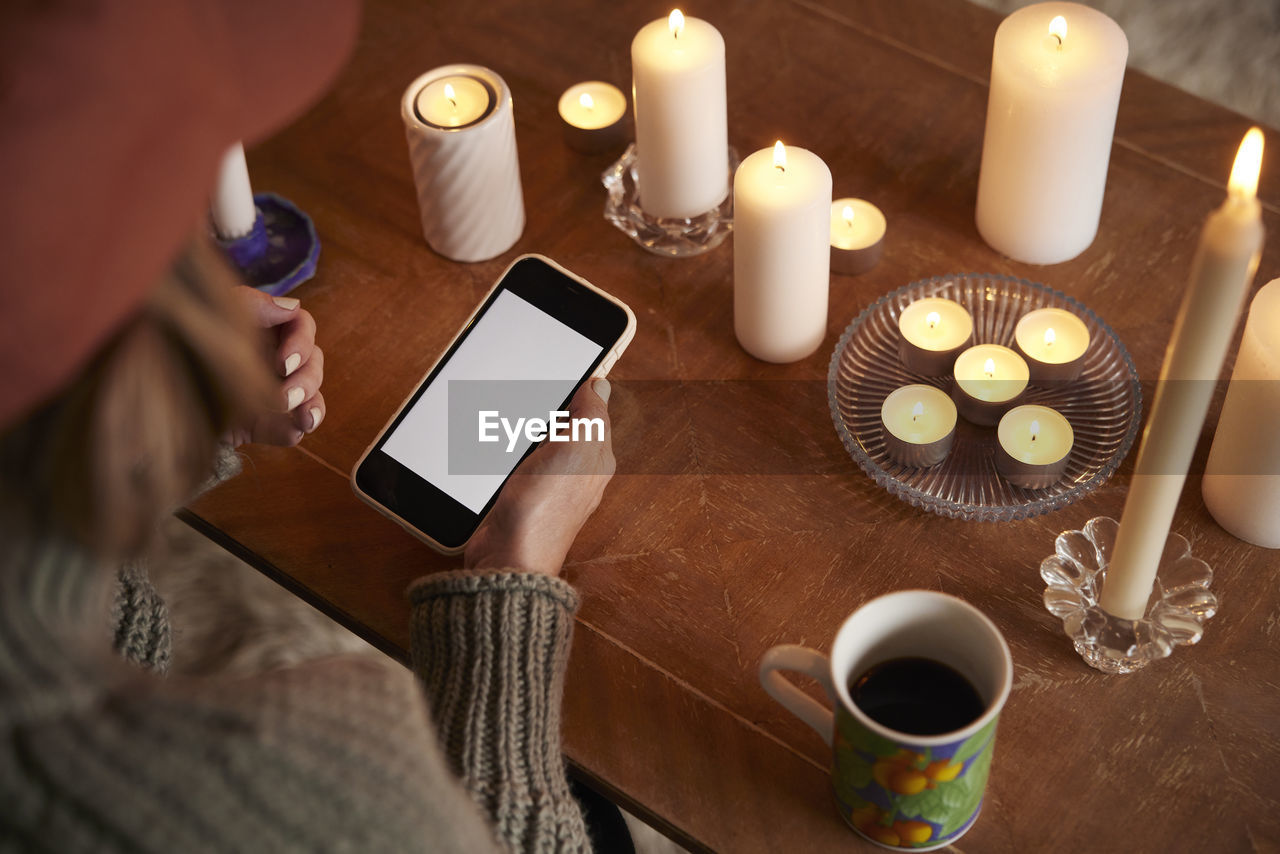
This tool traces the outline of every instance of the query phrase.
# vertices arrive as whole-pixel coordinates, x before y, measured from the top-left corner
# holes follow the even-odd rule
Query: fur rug
[[[173,637],[171,672],[193,675],[227,672],[247,674],[336,654],[361,653],[380,655],[373,647],[173,517],[165,522],[163,541],[151,561],[150,574],[154,584],[169,606]]]
[[[1274,127],[1280,127],[1280,0],[1078,0],[1111,16],[1125,32],[1129,43],[1129,66]],[[1006,13],[1038,0],[972,0],[978,4]]]

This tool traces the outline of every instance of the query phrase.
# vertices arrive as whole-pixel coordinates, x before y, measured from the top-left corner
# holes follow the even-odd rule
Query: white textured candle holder
[[[1067,530],[1056,537],[1054,554],[1041,561],[1040,574],[1047,585],[1044,595],[1045,608],[1063,621],[1064,630],[1085,662],[1106,674],[1127,674],[1170,655],[1177,646],[1194,645],[1202,638],[1205,622],[1216,614],[1218,600],[1209,590],[1213,572],[1204,561],[1192,556],[1187,539],[1171,531],[1162,554],[1156,580],[1144,617],[1139,620],[1118,619],[1097,605],[1120,524],[1107,516],[1090,519],[1083,530]]]
[[[454,261],[475,262],[491,259],[511,248],[523,232],[525,218],[510,90],[498,74],[481,66],[461,64],[439,67],[420,76],[404,91],[402,113],[416,188],[424,237],[432,250]],[[457,128],[443,128],[424,121],[415,104],[421,90],[436,79],[463,74],[480,80],[490,92],[491,107],[480,119]]]
[[[690,257],[709,251],[722,243],[733,227],[733,204],[732,177],[739,163],[738,155],[732,147],[728,148],[729,191],[723,201],[715,208],[695,217],[682,218],[653,216],[644,211],[639,202],[638,189],[636,147],[632,143],[623,155],[602,174],[602,181],[608,192],[604,217],[643,248],[656,254],[674,257]]]

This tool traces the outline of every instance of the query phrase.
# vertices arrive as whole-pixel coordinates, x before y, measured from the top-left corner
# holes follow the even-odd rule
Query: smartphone
[[[352,485],[357,496],[441,553],[459,554],[493,505],[512,471],[542,441],[603,440],[603,423],[578,425],[567,418],[567,404],[585,380],[605,376],[635,336],[635,316],[626,304],[545,257],[530,254],[513,261],[438,360],[367,449],[352,471]]]

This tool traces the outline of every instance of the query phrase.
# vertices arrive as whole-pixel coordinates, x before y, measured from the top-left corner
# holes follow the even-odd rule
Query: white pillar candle
[[[1207,508],[1221,527],[1240,539],[1265,548],[1280,549],[1280,334],[1280,279],[1274,279],[1258,291],[1251,304],[1240,348],[1207,463],[1202,489]]]
[[[1074,442],[1074,433],[1068,420],[1054,409],[1039,405],[1022,405],[1009,410],[1000,420],[997,430],[999,450],[996,456],[996,467],[999,474],[1010,483],[1030,489],[1043,489],[1056,483],[1063,476]]]
[[[1127,39],[1117,24],[1101,12],[1076,3],[1048,2],[1021,8],[1002,21],[995,37],[976,214],[977,228],[990,247],[1016,260],[1038,264],[1058,263],[1075,257],[1090,245],[1097,231],[1116,116],[1128,51]]]
[[[863,199],[851,198],[840,198],[832,203],[830,220],[831,268],[833,272],[849,275],[857,275],[872,269],[878,262],[882,254],[887,224],[883,213],[873,204]]]
[[[1117,618],[1136,620],[1144,616],[1179,497],[1244,300],[1258,263],[1264,234],[1256,192],[1263,145],[1262,133],[1255,127],[1244,136],[1230,177],[1228,199],[1207,219],[1192,267],[1191,276],[1167,349],[1099,603],[1103,609]]]
[[[957,421],[957,410],[955,404],[945,392],[933,386],[921,384],[915,384],[899,388],[890,393],[882,404],[881,415],[886,451],[890,458],[903,465],[913,467],[927,467],[942,462],[950,451]]]
[[[614,146],[620,146],[624,139],[623,122],[627,104],[625,96],[620,89],[604,81],[586,81],[572,86],[561,95],[558,104],[558,111],[563,123],[565,141],[573,149],[587,153],[599,152]]]
[[[1091,340],[1087,326],[1079,317],[1067,310],[1056,308],[1043,308],[1030,312],[1022,317],[1015,326],[1015,349],[1028,361],[1031,382],[1068,382],[1078,378],[1083,367],[1083,358]]]
[[[253,228],[257,216],[242,142],[237,142],[226,151],[221,161],[211,202],[211,215],[217,236],[224,240],[233,240],[248,235]]]
[[[725,57],[724,39],[715,27],[702,19],[683,17],[677,9],[666,19],[656,20],[641,28],[632,42],[633,98],[636,131],[637,181],[640,207],[653,217],[692,218],[718,207],[729,193]]]
[[[953,395],[960,414],[968,421],[985,426],[994,426],[1022,394],[1029,382],[1029,372],[1026,362],[1011,349],[996,344],[984,344],[971,347],[960,354],[955,361]]]
[[[908,371],[931,376],[941,376],[952,372],[957,356],[968,347],[972,339],[973,323],[971,314],[957,302],[943,298],[931,297],[918,300],[905,307],[899,318],[899,355]]]
[[[803,148],[785,148],[780,141],[773,148],[756,151],[741,163],[734,177],[734,323],[737,339],[748,353],[767,362],[791,363],[812,354],[821,344],[826,332],[829,283],[829,215],[832,187],[831,171],[819,157]]]

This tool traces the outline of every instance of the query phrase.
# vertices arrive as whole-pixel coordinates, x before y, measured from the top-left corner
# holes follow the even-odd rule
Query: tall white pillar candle
[[[1192,267],[1190,279],[1167,350],[1099,602],[1102,608],[1115,617],[1137,620],[1144,615],[1175,510],[1234,330],[1259,259],[1263,238],[1260,207],[1256,195],[1263,143],[1262,133],[1254,127],[1243,139],[1231,174],[1227,201],[1207,219]]]
[[[217,236],[224,240],[232,240],[250,234],[256,218],[256,213],[243,145],[238,141],[226,151],[221,161],[211,201],[211,215]]]
[[[1016,260],[1038,264],[1054,264],[1074,258],[1091,244],[1098,227],[1116,115],[1128,50],[1127,39],[1117,24],[1101,12],[1076,3],[1050,2],[1025,7],[1008,16],[999,26],[994,43],[987,116],[975,217],[980,234],[992,248]]]
[[[1244,541],[1268,548],[1280,548],[1280,336],[1280,279],[1274,279],[1258,291],[1251,304],[1240,348],[1207,463],[1201,490],[1208,510],[1224,529]]]
[[[796,147],[784,148],[780,141],[773,148],[757,151],[741,162],[734,177],[734,326],[738,341],[748,353],[766,362],[791,363],[812,354],[821,344],[826,332],[829,283],[829,240],[832,176],[826,164],[815,154]]]
[[[684,17],[675,9],[669,18],[656,20],[642,27],[631,45],[639,199],[641,208],[652,217],[691,218],[718,207],[729,193],[725,57],[724,40],[716,28],[704,20]]]

